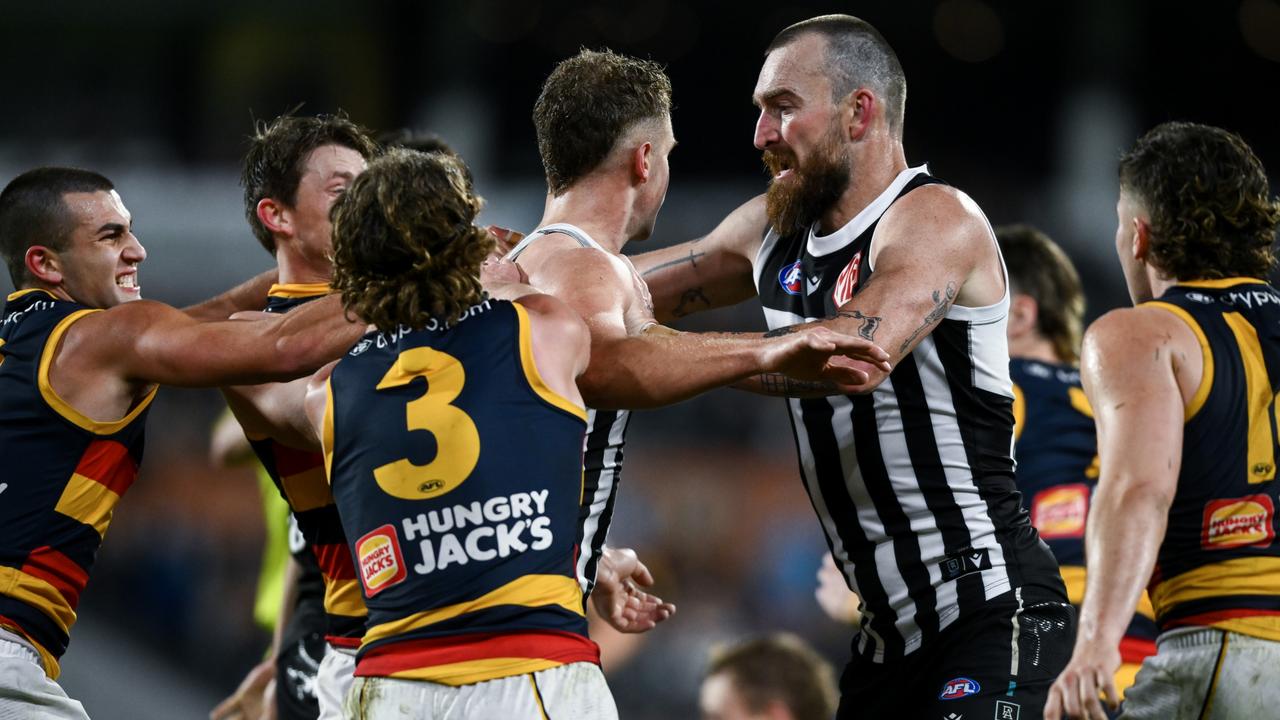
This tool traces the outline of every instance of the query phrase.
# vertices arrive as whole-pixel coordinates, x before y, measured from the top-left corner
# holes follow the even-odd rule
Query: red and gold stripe
[[[358,662],[355,673],[359,676],[380,676],[430,681],[455,686],[537,671],[575,662],[599,663],[599,647],[581,634],[555,631],[533,631],[517,633],[488,633],[395,642],[367,651]]]
[[[126,446],[116,441],[108,440],[95,440],[88,445],[55,507],[55,511],[95,528],[100,536],[104,536],[110,522],[115,505],[132,484],[137,475],[137,467]]]

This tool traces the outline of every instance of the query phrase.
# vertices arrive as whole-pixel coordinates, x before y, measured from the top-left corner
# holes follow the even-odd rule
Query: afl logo
[[[942,700],[950,700],[959,699],[977,694],[981,689],[981,685],[976,681],[968,678],[960,677],[946,682],[942,691],[939,697]]]
[[[803,279],[803,275],[801,267],[801,261],[797,260],[793,264],[783,267],[779,273],[779,284],[785,292],[791,295],[797,295],[801,294]]]

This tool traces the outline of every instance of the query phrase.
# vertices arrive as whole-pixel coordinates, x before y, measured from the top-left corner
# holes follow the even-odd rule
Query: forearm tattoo
[[[949,282],[944,290],[934,290],[932,296],[935,306],[925,317],[923,323],[903,342],[898,351],[900,355],[905,355],[914,342],[922,335],[926,333],[945,316],[955,299],[957,292],[954,282]]]
[[[700,309],[711,308],[711,303],[709,299],[705,294],[702,287],[694,287],[683,292],[677,305],[672,311],[673,317],[683,317],[692,314]],[[701,308],[697,306],[701,303]]]
[[[857,310],[837,312],[837,317],[859,320],[863,321],[858,330],[859,336],[869,341],[873,341],[875,333],[882,321],[881,316],[868,316]]]
[[[771,395],[777,395],[790,397],[817,394],[825,396],[839,392],[833,383],[825,381],[805,381],[792,378],[780,373],[768,373],[757,376],[765,392]]]

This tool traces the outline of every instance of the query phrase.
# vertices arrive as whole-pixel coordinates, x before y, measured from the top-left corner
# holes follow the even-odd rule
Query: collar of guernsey
[[[267,292],[269,297],[290,298],[296,298],[311,297],[328,294],[332,291],[329,282],[321,283],[277,283],[272,285]]]

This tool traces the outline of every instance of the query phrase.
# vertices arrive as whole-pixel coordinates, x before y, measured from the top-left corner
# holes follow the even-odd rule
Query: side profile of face
[[[63,196],[67,210],[74,219],[74,225],[67,240],[65,249],[57,253],[58,268],[61,278],[58,288],[59,293],[79,303],[97,308],[109,308],[141,297],[141,285],[138,278],[138,266],[146,257],[146,251],[132,231],[130,214],[116,190],[83,193],[69,193]]]
[[[762,67],[752,98],[760,110],[754,134],[754,146],[763,152],[763,159],[772,176],[767,194],[767,208],[771,224],[781,233],[789,233],[809,225],[834,204],[849,186],[850,151],[842,132],[838,105],[833,101],[831,83],[826,74],[826,39],[810,32],[769,53]]]
[[[299,241],[298,247],[309,260],[319,265],[327,263],[332,254],[331,225],[329,214],[332,205],[346,190],[350,183],[368,167],[365,158],[356,150],[343,146],[330,144],[315,148],[306,158],[293,205],[289,210],[295,238]]]
[[[1144,260],[1147,250],[1147,215],[1140,202],[1122,188],[1117,204],[1117,227],[1115,241],[1116,249],[1131,299],[1135,304],[1153,299],[1153,292]],[[1135,247],[1139,256],[1135,256]]]

